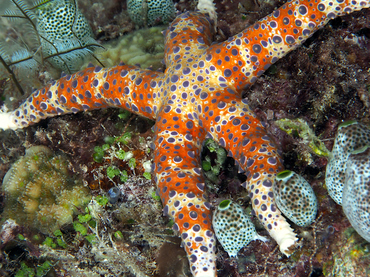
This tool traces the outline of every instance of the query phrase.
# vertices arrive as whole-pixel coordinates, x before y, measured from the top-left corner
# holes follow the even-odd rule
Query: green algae
[[[309,126],[305,120],[297,118],[299,119],[282,119],[275,122],[277,126],[288,134],[292,136],[296,136],[300,137],[305,144],[309,146],[312,151],[317,155],[323,157],[330,157],[330,151],[326,147],[324,143],[316,136],[314,132]]]

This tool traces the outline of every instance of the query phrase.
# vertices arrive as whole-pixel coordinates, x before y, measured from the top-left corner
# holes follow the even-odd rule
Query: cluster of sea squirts
[[[330,156],[326,171],[326,184],[330,197],[338,204],[343,206],[343,210],[355,230],[365,239],[370,242],[370,129],[367,125],[353,121],[340,124],[335,140],[332,152]],[[314,223],[318,209],[318,201],[312,187],[302,176],[286,169],[277,175],[274,190],[275,202],[284,215],[296,225],[306,227]],[[252,223],[241,206],[229,200],[224,200],[218,205],[214,214],[213,225],[217,238],[230,257],[235,257],[240,249],[247,245],[251,241],[257,239],[265,241],[263,237],[258,235]]]

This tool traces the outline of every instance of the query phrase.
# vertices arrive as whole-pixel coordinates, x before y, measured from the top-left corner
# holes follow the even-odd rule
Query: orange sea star
[[[228,150],[230,156],[234,157],[248,178],[244,185],[250,193],[254,211],[262,223],[279,245],[281,251],[288,255],[293,251],[296,236],[274,203],[272,188],[277,173],[282,170],[281,160],[273,143],[266,133],[263,125],[249,108],[247,101],[241,98],[242,91],[249,87],[270,65],[301,44],[314,32],[334,17],[370,6],[369,0],[356,1],[342,0],[298,0],[290,1],[253,25],[224,42],[212,45],[212,23],[206,15],[198,12],[187,12],[180,15],[172,22],[165,35],[165,73],[159,73],[130,66],[121,65],[107,69],[98,67],[86,69],[73,75],[66,76],[46,87],[35,92],[15,111],[0,113],[0,128],[5,129],[23,128],[44,118],[86,110],[110,107],[124,108],[142,116],[155,120],[155,142],[154,163],[155,181],[164,206],[164,212],[175,220],[174,227],[181,235],[194,276],[216,276],[215,247],[216,241],[211,224],[211,212],[204,189],[204,179],[201,172],[200,154],[203,141],[208,137],[212,138]]]

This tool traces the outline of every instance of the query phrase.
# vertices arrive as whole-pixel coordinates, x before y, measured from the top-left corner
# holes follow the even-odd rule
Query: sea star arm
[[[87,110],[97,109],[109,107],[119,107],[151,119],[156,119],[157,108],[161,105],[162,98],[157,88],[161,85],[160,77],[164,74],[155,72],[148,70],[142,70],[136,67],[123,65],[106,69],[99,67],[91,67],[72,75],[67,75],[46,87],[32,93],[20,107],[11,112],[0,112],[0,129],[16,129],[25,127],[42,119],[53,116]]]
[[[170,106],[165,106],[157,119],[154,132],[157,134],[155,139],[154,164],[155,179],[162,202],[164,206],[164,214],[172,217],[175,223],[173,228],[180,233],[184,247],[188,255],[191,270],[194,276],[216,276],[215,259],[216,261],[215,251],[216,239],[211,224],[211,210],[205,194],[205,186],[204,179],[201,172],[200,157],[200,152],[202,144],[202,140],[197,138],[204,137],[205,131],[198,126],[199,122],[184,115],[179,115],[175,109],[171,109]]]
[[[370,0],[360,0],[356,1],[348,0],[290,0],[281,7],[243,31],[224,42],[213,45],[207,50],[208,55],[207,59],[211,61],[221,72],[228,86],[240,93],[254,83],[258,77],[262,75],[271,65],[291,51],[299,46],[317,30],[326,24],[329,20],[341,15],[365,8],[370,7]]]
[[[165,37],[165,64],[174,66],[182,64],[189,58],[188,63],[191,64],[194,60],[198,59],[200,55],[204,54],[204,50],[212,43],[212,24],[208,18],[208,17],[201,13],[195,12],[186,12],[177,17],[171,24],[171,26],[166,30]]]
[[[245,172],[247,180],[243,185],[250,194],[253,210],[266,229],[279,245],[281,252],[289,256],[292,252],[297,239],[293,230],[289,225],[276,206],[274,201],[273,190],[276,174],[280,172],[283,168],[281,159],[272,140],[267,134],[263,125],[256,117],[249,107],[245,99],[242,100],[237,94],[230,89],[224,89],[222,94],[217,97],[217,101],[204,101],[203,106],[204,112],[200,119],[204,127],[208,132],[208,136],[215,140],[228,151],[228,155],[234,158],[241,169],[240,172]],[[218,92],[223,91],[219,88]]]

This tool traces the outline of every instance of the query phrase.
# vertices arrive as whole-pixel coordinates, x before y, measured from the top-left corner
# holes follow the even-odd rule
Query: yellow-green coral
[[[112,66],[122,62],[129,65],[134,65],[138,64],[143,68],[147,68],[151,66],[155,69],[159,68],[163,65],[161,63],[164,57],[164,38],[161,32],[166,28],[162,26],[155,27],[139,30],[124,36],[118,41],[111,43],[110,45],[106,44],[103,46],[108,50],[100,54],[102,62],[108,66]]]
[[[4,178],[2,188],[6,196],[6,200],[3,218],[11,218],[15,220],[20,224],[36,228],[45,233],[52,233],[63,225],[72,222],[73,213],[77,208],[86,204],[91,199],[88,189],[83,187],[81,183],[75,181],[68,171],[68,162],[64,157],[56,155],[48,148],[43,146],[35,146],[26,150],[26,155],[15,162]]]
[[[330,151],[326,147],[322,141],[318,138],[316,136],[307,123],[302,119],[283,119],[276,121],[277,126],[282,130],[291,135],[296,135],[303,139],[304,142],[308,144],[308,145],[315,154],[319,156],[324,156],[326,157],[330,155]]]

